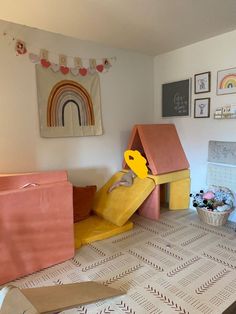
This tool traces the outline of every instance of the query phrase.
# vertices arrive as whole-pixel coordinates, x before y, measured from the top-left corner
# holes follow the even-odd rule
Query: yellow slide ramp
[[[118,226],[111,223],[95,215],[93,215],[86,219],[74,224],[74,232],[75,244],[75,248],[79,249],[82,245],[90,243],[97,241],[106,239],[124,232],[131,230],[133,227],[133,223],[129,221],[125,224],[122,226]]]
[[[152,192],[156,185],[154,179],[147,177],[145,179],[135,178],[132,186],[127,187],[121,186],[108,193],[108,190],[112,184],[120,180],[126,171],[120,171],[113,175],[109,181],[96,193],[93,209],[96,214],[106,220],[118,226],[123,226],[149,195]]]

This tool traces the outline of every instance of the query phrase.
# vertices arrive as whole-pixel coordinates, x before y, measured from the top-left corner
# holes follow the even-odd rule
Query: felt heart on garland
[[[96,73],[96,68],[89,68],[89,73],[92,74]]]
[[[36,63],[38,63],[40,59],[39,56],[33,53],[29,53],[29,60],[30,58],[31,62]]]
[[[60,68],[60,66],[58,64],[52,63],[50,68],[52,68],[50,69],[54,72],[58,72]]]
[[[104,65],[102,64],[100,64],[96,66],[97,71],[102,72],[104,68]]]
[[[111,63],[110,63],[109,59],[104,59],[103,63],[104,62],[103,64],[105,69],[109,69],[111,67]]]
[[[76,76],[79,74],[79,68],[77,67],[73,68],[70,69],[70,70],[73,75]]]
[[[87,69],[85,68],[80,68],[79,71],[80,75],[85,76],[86,76],[87,72]]]
[[[60,69],[61,73],[65,74],[64,75],[69,73],[70,68],[69,70],[69,68],[64,66],[60,66]]]
[[[46,68],[47,68],[52,64],[47,60],[45,59],[41,59],[41,65]]]

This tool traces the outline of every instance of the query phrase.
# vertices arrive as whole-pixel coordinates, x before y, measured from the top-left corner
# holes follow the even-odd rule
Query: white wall
[[[128,138],[133,125],[139,123],[148,123],[153,121],[153,58],[148,56],[123,50],[114,49],[64,36],[6,22],[0,20],[0,107],[1,111],[0,120],[0,173],[61,169],[68,170],[70,180],[75,184],[96,184],[100,187],[116,170],[121,169],[122,156],[127,144]],[[3,30],[27,42],[31,49],[44,48],[56,53],[63,53],[67,55],[88,58],[94,57],[98,58],[116,56],[117,60],[108,73],[100,75],[101,83],[102,114],[104,131],[104,135],[100,136],[48,139],[40,137],[36,86],[34,66],[29,60],[27,56],[16,56],[13,42],[2,36]]]
[[[236,66],[236,31],[232,32],[183,48],[156,57],[154,61],[154,86],[153,82],[153,58],[129,51],[115,49],[92,43],[83,41],[6,22],[0,20],[0,35],[5,31],[25,41],[36,50],[41,47],[57,53],[88,58],[92,57],[117,56],[117,61],[107,74],[100,74],[104,135],[100,136],[48,139],[40,137],[39,128],[37,96],[34,65],[29,61],[27,56],[15,56],[14,43],[0,36],[0,107],[1,111],[0,120],[0,173],[61,169],[67,169],[71,180],[75,185],[96,184],[100,186],[117,170],[121,168],[122,155],[125,149],[132,126],[138,123],[175,123],[191,168],[192,190],[195,191],[206,185],[207,148],[209,140],[236,141],[235,131],[236,127],[236,120],[213,120],[213,113],[215,108],[227,103],[236,103],[236,94],[216,96],[216,71]],[[207,119],[193,119],[193,109],[190,117],[161,118],[161,84],[191,77],[195,74],[211,70],[212,78],[211,93],[202,94],[202,97],[211,97],[211,117]],[[192,94],[192,110],[194,98],[200,98],[199,95]]]
[[[217,71],[233,67],[236,67],[236,31],[234,31],[180,49],[155,57],[154,64],[154,86],[155,94],[154,98],[155,106],[155,122],[160,123],[175,123],[179,136],[190,164],[192,185],[192,191],[197,191],[201,188],[206,186],[206,172],[208,144],[208,140],[236,141],[236,119],[226,120],[214,120],[213,115],[216,108],[228,103],[232,103],[236,104],[236,94],[216,96],[216,91]],[[162,84],[169,82],[176,81],[188,78],[192,78],[192,82],[195,74],[207,71],[211,71],[211,92],[207,93],[194,95],[192,83],[192,94],[191,117],[183,117],[161,118],[161,92]],[[211,114],[210,118],[193,119],[193,114],[194,98],[211,97]]]

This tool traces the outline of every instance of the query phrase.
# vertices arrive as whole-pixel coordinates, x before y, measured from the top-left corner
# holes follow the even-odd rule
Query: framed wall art
[[[162,117],[183,116],[189,116],[190,114],[190,99],[191,79],[185,79],[187,80],[178,81],[170,83],[163,84],[162,87]]]
[[[194,118],[209,118],[210,116],[210,98],[202,98],[200,99],[195,99],[194,102]]]
[[[220,95],[235,93],[236,93],[236,68],[229,68],[231,69],[222,70],[217,72],[217,94]]]
[[[211,88],[211,72],[202,72],[204,73],[195,74],[194,77],[194,92],[195,94],[206,93],[210,92]]]

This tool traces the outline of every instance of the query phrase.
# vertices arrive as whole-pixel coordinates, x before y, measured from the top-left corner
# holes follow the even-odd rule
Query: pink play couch
[[[53,172],[28,173],[20,174],[0,175],[0,284],[6,283],[14,279],[64,261],[74,256],[73,214],[72,190],[72,186],[68,181],[66,171],[57,171]]]

